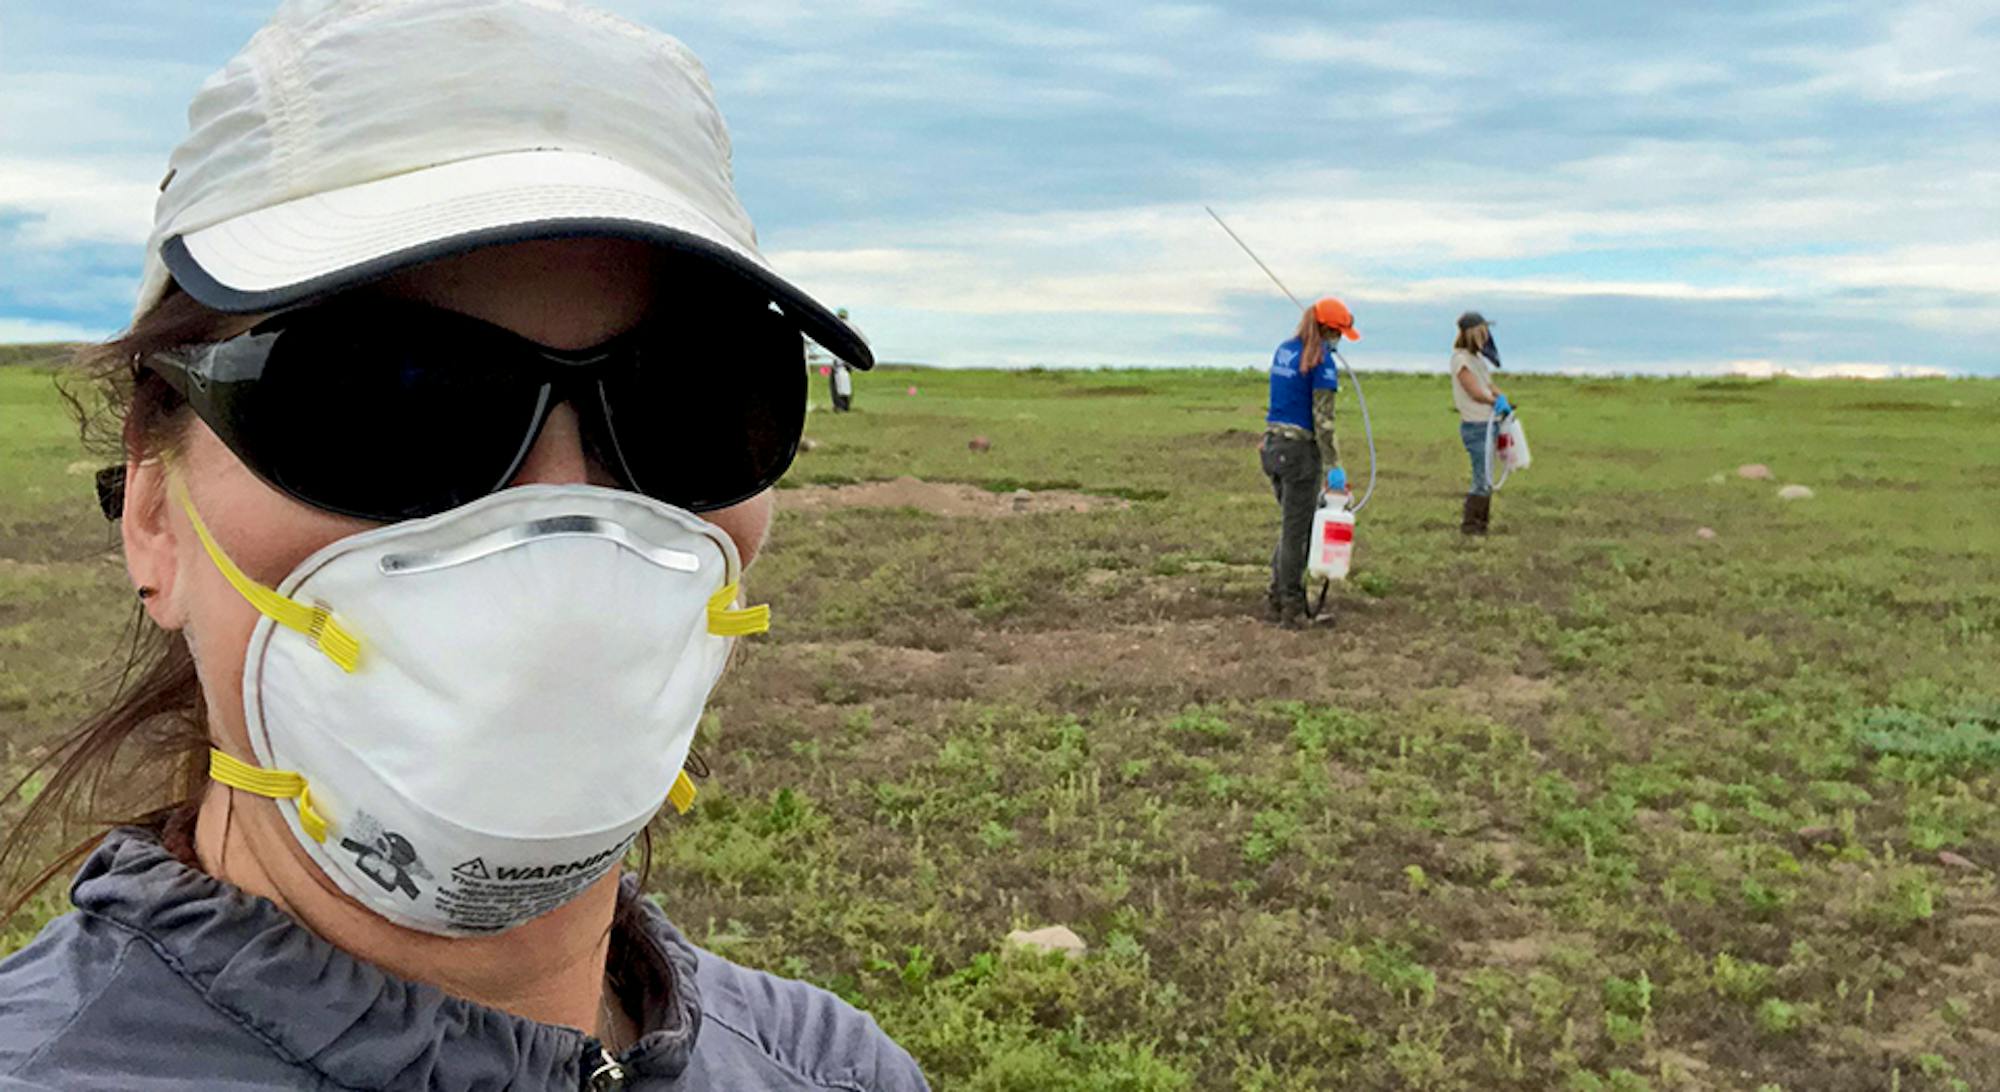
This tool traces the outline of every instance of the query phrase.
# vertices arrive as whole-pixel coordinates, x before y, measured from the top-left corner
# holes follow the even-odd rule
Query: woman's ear
[[[177,630],[185,623],[185,611],[176,589],[179,555],[177,534],[169,513],[169,493],[164,462],[157,458],[144,461],[129,461],[126,467],[121,533],[128,573],[151,619],[164,629]]]

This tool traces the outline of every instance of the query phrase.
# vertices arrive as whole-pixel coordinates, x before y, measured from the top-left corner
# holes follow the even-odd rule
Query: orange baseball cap
[[[1360,340],[1360,334],[1353,327],[1353,317],[1351,311],[1341,300],[1330,296],[1319,299],[1312,307],[1316,319],[1320,324],[1340,331],[1347,340]]]

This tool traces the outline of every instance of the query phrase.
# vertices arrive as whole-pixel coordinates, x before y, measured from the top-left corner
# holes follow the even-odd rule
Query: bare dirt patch
[[[1263,431],[1240,428],[1229,428],[1213,434],[1208,437],[1209,442],[1220,447],[1236,449],[1250,449],[1258,447],[1262,441]]]
[[[785,491],[781,504],[798,510],[817,511],[853,507],[901,509],[908,508],[946,517],[990,518],[1053,512],[1083,512],[1131,507],[1127,499],[1061,490],[1020,490],[999,494],[966,483],[930,482],[907,476],[892,480],[833,486],[813,485]]]
[[[1882,400],[1854,404],[1851,408],[1855,410],[1881,412],[1906,413],[1914,412],[1919,413],[1942,412],[1948,411],[1951,407],[1934,403],[1911,401]]]
[[[1586,934],[1544,932],[1511,938],[1458,942],[1455,947],[1461,956],[1481,966],[1498,966],[1518,968],[1532,967],[1542,962],[1558,949],[1564,947],[1582,948],[1588,946],[1589,938]]]
[[[1065,397],[1093,398],[1098,397],[1146,397],[1155,393],[1152,387],[1137,385],[1097,385],[1095,386],[1071,388],[1063,391],[1061,395]]]
[[[1473,680],[1458,689],[1456,700],[1460,707],[1469,710],[1486,710],[1496,706],[1519,712],[1534,712],[1546,709],[1562,696],[1562,690],[1552,680],[1523,676],[1518,673],[1503,676]]]

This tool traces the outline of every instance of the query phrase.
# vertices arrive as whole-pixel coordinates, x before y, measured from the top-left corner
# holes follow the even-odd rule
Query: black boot
[[[1490,516],[1491,495],[1476,495],[1468,494],[1464,500],[1461,528],[1462,534],[1470,536],[1483,536],[1487,534]]]

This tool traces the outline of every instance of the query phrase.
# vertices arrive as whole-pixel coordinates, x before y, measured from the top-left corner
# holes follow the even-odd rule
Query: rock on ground
[[[991,446],[991,441],[986,437],[981,435],[972,437],[967,444],[969,450],[976,452],[986,452],[990,450]]]
[[[1769,480],[1773,478],[1774,474],[1768,465],[1757,463],[1740,465],[1737,471],[1739,477],[1749,480]]]
[[[1697,538],[1704,541],[1711,541],[1717,538],[1717,533],[1713,528],[1707,527],[1700,527],[1695,533]]]
[[[1777,496],[1781,499],[1786,500],[1812,499],[1815,495],[1813,489],[1801,484],[1789,484],[1779,489]]]
[[[1052,926],[1034,931],[1014,930],[1006,938],[1009,945],[1041,952],[1060,952],[1071,959],[1081,959],[1087,950],[1085,942],[1066,926]]]

